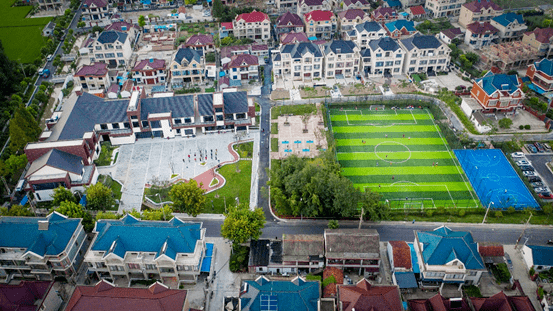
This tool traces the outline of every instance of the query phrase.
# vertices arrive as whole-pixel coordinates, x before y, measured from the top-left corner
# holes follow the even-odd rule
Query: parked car
[[[42,76],[43,72],[44,72],[44,68],[40,68],[39,70],[38,68],[38,75],[41,76]]]
[[[545,143],[543,144],[546,150],[547,149],[549,151],[551,151],[552,148],[551,147],[548,143]]]
[[[550,192],[548,188],[544,187],[540,187],[535,189],[534,189],[537,193],[541,193]]]
[[[535,170],[532,166],[526,165],[522,165],[524,166],[520,166],[520,169],[524,171],[535,171]]]
[[[540,153],[544,153],[545,151],[545,147],[544,149],[543,145],[538,142],[535,142],[534,145],[538,150]]]
[[[531,163],[529,161],[525,160],[518,160],[520,161],[516,161],[516,164],[519,166],[524,166],[531,165]]]
[[[50,70],[48,69],[44,69],[42,76],[44,78],[48,78],[50,75]]]
[[[512,269],[512,261],[509,254],[505,252],[504,255],[504,257],[508,265],[509,269]]]
[[[47,60],[48,62],[53,60],[54,56],[51,54],[47,56]]]
[[[552,241],[551,239],[547,241],[547,244],[552,245],[553,243],[553,239]]]
[[[533,176],[537,176],[537,174],[533,171],[523,171],[523,175],[528,177]]]
[[[522,152],[513,152],[515,153],[511,153],[511,157],[514,158],[520,158],[524,157],[524,153]]]
[[[538,193],[538,196],[543,199],[553,199],[553,194],[552,194],[549,192],[545,192],[541,193]]]
[[[541,182],[530,182],[530,184],[533,188],[537,188],[544,187],[544,184]]]
[[[526,144],[528,145],[525,145],[528,151],[532,153],[537,153],[538,151],[536,147],[530,144]]]
[[[542,182],[541,178],[537,176],[530,176],[526,178],[528,179],[527,180],[530,182]]]

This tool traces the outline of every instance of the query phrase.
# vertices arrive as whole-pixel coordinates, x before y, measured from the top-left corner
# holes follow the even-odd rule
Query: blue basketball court
[[[500,149],[479,149],[477,150],[454,150],[455,154],[473,187],[483,206],[486,207],[492,203],[491,208],[500,209],[506,209],[511,206],[519,210],[529,207],[534,208],[539,208],[539,205]]]

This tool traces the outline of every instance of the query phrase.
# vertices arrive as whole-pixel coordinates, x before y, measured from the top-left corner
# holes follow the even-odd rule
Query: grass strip
[[[436,127],[433,125],[419,125],[421,126],[413,125],[402,125],[400,126],[390,126],[386,127],[370,126],[333,126],[333,131],[336,133],[366,133],[364,132],[373,133],[377,133],[396,132],[403,133],[407,134],[411,132],[436,132]]]
[[[336,146],[354,146],[377,145],[383,146],[388,145],[396,145],[400,144],[407,145],[429,145],[433,144],[436,145],[443,144],[443,140],[440,138],[407,138],[386,138],[382,139],[374,138],[368,138],[364,140],[365,144],[362,139],[342,139],[336,140]]]
[[[427,166],[403,167],[395,167],[392,165],[384,167],[374,167],[366,168],[362,167],[354,168],[342,168],[343,175],[395,175],[399,176],[407,174],[416,175],[424,175],[429,174],[433,175],[444,174],[459,174],[459,169],[455,166],[441,166],[432,168]]]
[[[423,151],[421,152],[393,152],[388,155],[388,159],[392,160],[397,159],[404,159],[408,157],[413,160],[422,159],[451,159],[451,154],[447,151],[443,151],[433,152]],[[373,152],[361,152],[357,153],[338,153],[337,157],[339,161],[352,160],[381,160],[381,156]]]

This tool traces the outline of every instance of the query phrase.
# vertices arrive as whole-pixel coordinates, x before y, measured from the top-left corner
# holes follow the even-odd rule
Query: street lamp
[[[484,224],[486,220],[489,210],[491,206],[491,205],[495,205],[493,201],[489,201],[491,202],[489,203],[484,217],[482,224]]]

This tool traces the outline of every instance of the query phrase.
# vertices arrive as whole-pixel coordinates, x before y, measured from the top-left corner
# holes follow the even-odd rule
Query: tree
[[[228,36],[222,39],[221,40],[221,46],[227,46],[232,44],[234,40],[231,36]]]
[[[104,29],[102,27],[98,26],[94,26],[92,29],[93,34],[94,33],[98,32],[99,33],[103,32]]]
[[[498,123],[500,127],[506,129],[510,128],[513,123],[513,121],[509,118],[504,118],[500,120],[499,121]]]
[[[542,205],[542,210],[545,215],[547,215],[547,220],[548,220],[551,214],[552,212],[553,214],[553,205],[550,203],[548,203],[543,206]]]
[[[83,21],[79,22],[78,21],[77,26],[78,28],[82,28],[86,26],[86,23]]]
[[[329,220],[328,224],[328,228],[331,229],[337,229],[339,228],[339,224],[337,220]]]
[[[101,211],[97,213],[95,219],[97,221],[103,219],[119,219],[120,217],[120,215],[114,213],[104,212]]]
[[[364,210],[366,215],[368,215],[371,221],[376,221],[385,220],[389,218],[390,214],[390,208],[388,204],[383,204],[381,201],[381,194],[367,190],[366,192],[362,193],[360,202]]]
[[[197,0],[185,0],[185,4],[188,5],[193,5],[197,3]]]
[[[70,218],[82,218],[82,223],[83,227],[86,232],[91,232],[94,227],[94,221],[91,214],[85,210],[83,206],[72,201],[63,201],[58,208],[50,210],[55,211],[66,216]]]
[[[26,167],[27,162],[27,158],[25,154],[22,154],[18,156],[13,154],[6,160],[5,159],[4,166],[6,176],[9,175],[7,174],[12,175]]]
[[[225,218],[224,222],[221,228],[221,236],[229,240],[234,244],[241,244],[246,242],[251,239],[258,240],[262,233],[261,229],[263,229],[265,224],[265,216],[263,210],[259,208],[255,208],[252,212],[247,203],[242,203],[238,206],[230,206],[228,212],[224,214]]]
[[[87,203],[87,208],[94,210],[101,210],[105,211],[106,208],[110,208],[115,204],[115,200],[113,196],[112,190],[101,183],[97,183],[87,188],[86,187]]]
[[[10,141],[10,148],[14,153],[18,151],[22,150],[27,143],[36,141],[41,132],[39,125],[23,104],[20,104],[15,112],[14,116],[9,125]]]
[[[0,98],[4,99],[12,94],[18,90],[20,82],[23,80],[24,76],[20,70],[19,66],[16,62],[9,59],[5,53],[3,46],[0,40]]]
[[[142,214],[142,219],[147,220],[159,220],[157,221],[163,220],[163,221],[172,219],[173,218],[173,214],[172,216],[173,210],[167,205],[165,205],[165,206],[158,210],[144,210]]]
[[[34,213],[26,207],[19,205],[14,205],[9,208],[9,209],[5,207],[0,207],[0,216],[21,216],[25,217],[34,216]]]
[[[62,203],[67,201],[68,202],[77,203],[76,199],[72,192],[66,188],[61,186],[58,186],[60,187],[54,189],[53,192],[53,206],[61,206]]]
[[[144,27],[146,24],[145,18],[144,15],[140,15],[138,19],[138,23],[139,27],[144,28]]]
[[[220,18],[221,18],[224,10],[224,8],[221,0],[214,0],[213,2],[212,13],[213,17]]]
[[[196,217],[203,210],[206,199],[204,195],[205,189],[201,189],[202,183],[198,186],[197,182],[193,178],[189,182],[185,182],[174,185],[171,189],[169,193],[170,198],[173,203],[172,205],[173,209],[177,211],[186,213],[191,216]]]
[[[496,211],[495,213],[495,217],[498,218],[504,217],[503,216],[503,215],[501,211]]]

